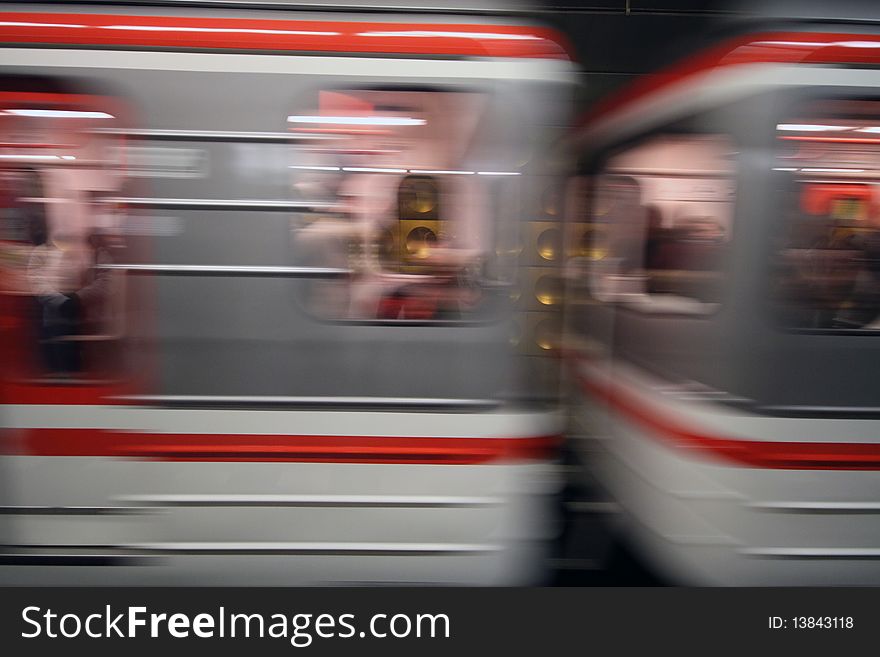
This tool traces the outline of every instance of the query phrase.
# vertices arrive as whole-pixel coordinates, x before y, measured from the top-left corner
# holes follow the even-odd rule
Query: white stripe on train
[[[80,68],[180,71],[227,73],[244,73],[362,77],[443,79],[454,80],[479,79],[505,79],[554,82],[570,84],[576,82],[576,67],[569,62],[560,60],[511,58],[487,59],[422,59],[402,57],[355,57],[335,56],[331,53],[304,56],[174,52],[68,49],[1,48],[0,54],[1,67]]]
[[[12,429],[101,429],[151,433],[188,434],[307,435],[390,437],[461,438],[523,438],[559,435],[564,427],[561,412],[495,411],[459,413],[453,412],[392,412],[370,411],[178,409],[101,405],[0,404],[0,427]]]

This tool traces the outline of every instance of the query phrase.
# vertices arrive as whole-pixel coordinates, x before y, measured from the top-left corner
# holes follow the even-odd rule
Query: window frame
[[[731,258],[736,234],[738,189],[740,181],[739,168],[742,146],[742,140],[736,132],[715,123],[723,123],[717,116],[717,108],[685,115],[663,123],[650,126],[637,132],[626,134],[624,138],[616,140],[596,151],[579,158],[576,177],[588,176],[591,180],[586,214],[591,224],[595,213],[599,178],[607,174],[608,164],[617,157],[654,139],[665,136],[719,136],[728,139],[737,156],[731,160],[729,179],[732,185],[732,197],[730,201],[730,231],[725,241],[726,252],[722,256],[717,271],[722,280],[718,302],[705,302],[689,297],[683,297],[703,307],[692,311],[666,309],[654,311],[647,310],[644,305],[632,300],[610,298],[602,299],[596,296],[589,281],[585,282],[587,293],[591,301],[613,306],[617,309],[653,317],[684,318],[710,318],[721,312],[730,293]],[[591,262],[587,267],[581,269],[579,277],[592,278],[595,264]]]
[[[324,316],[312,309],[306,297],[311,282],[306,280],[295,281],[294,289],[295,305],[309,318],[321,324],[338,326],[411,327],[487,327],[505,323],[516,304],[508,299],[510,291],[516,289],[520,263],[516,263],[511,270],[509,281],[479,279],[480,288],[495,295],[477,313],[485,316],[442,319],[371,318],[340,318]],[[331,84],[315,83],[305,94],[301,94],[288,106],[289,112],[303,107],[302,98],[315,99],[321,91],[353,92],[360,91],[457,93],[482,94],[494,102],[514,95],[515,87],[502,80],[485,80],[478,83],[403,81],[378,81],[367,83],[351,79]],[[484,176],[489,202],[497,199],[499,193],[491,189],[505,183],[509,179],[524,181],[532,177],[525,166],[515,168],[516,176]],[[299,265],[294,235],[303,224],[299,216],[290,218],[291,236],[289,244],[289,259],[293,266]],[[486,223],[492,235],[490,246],[497,249],[499,239],[499,219],[494,207]],[[518,125],[521,111],[514,103],[506,103],[510,125]],[[508,229],[513,228],[519,235],[522,231],[523,215],[518,215],[513,219],[507,219]],[[522,142],[515,145],[517,149],[534,154],[534,144]],[[293,154],[298,146],[294,143],[289,151]],[[414,174],[401,174],[401,181]],[[434,176],[439,182],[443,176]],[[399,197],[393,201],[396,208]]]
[[[772,118],[773,133],[775,137],[775,126],[786,121],[787,117],[797,116],[800,108],[811,103],[822,102],[871,101],[880,105],[880,87],[832,86],[814,87],[793,89],[786,95],[777,112]],[[770,287],[762,299],[765,315],[775,331],[787,334],[832,337],[863,337],[880,336],[880,326],[872,329],[856,328],[823,328],[788,326],[781,320],[775,310],[779,297],[774,297]],[[781,217],[790,208],[789,201],[799,184],[794,172],[782,171],[772,171],[778,183],[774,186],[776,191],[771,195],[773,207],[779,208]],[[780,263],[780,255],[778,249],[774,247],[767,249],[767,271],[772,272]],[[780,160],[781,151],[775,138],[770,158],[773,168],[784,166],[784,161]],[[790,222],[786,221],[774,227],[773,237],[780,240],[775,244],[782,244],[782,233],[791,227]]]
[[[71,342],[81,345],[101,340],[115,345],[119,358],[112,368],[105,372],[93,369],[86,365],[68,377],[54,372],[39,363],[45,358],[36,352],[33,361],[33,369],[18,370],[12,368],[6,382],[16,385],[61,387],[71,389],[124,384],[135,379],[124,352],[126,341],[130,339],[130,332],[128,312],[131,301],[129,286],[124,283],[127,278],[126,271],[106,270],[108,277],[122,279],[121,287],[114,279],[114,286],[123,288],[108,294],[121,294],[119,298],[108,300],[122,315],[112,321],[122,324],[117,335],[90,332],[66,336]],[[133,117],[130,104],[124,95],[109,93],[105,88],[91,89],[87,83],[80,89],[73,87],[69,88],[59,82],[59,99],[54,99],[47,104],[65,109],[86,107],[89,111],[105,111],[112,114],[114,121],[123,125]],[[61,162],[42,164],[38,161],[30,164],[12,162],[2,167],[14,170],[32,170],[41,180],[41,198],[17,197],[17,201],[25,198],[29,202],[39,202],[43,207],[43,219],[44,245],[49,241],[52,230],[52,222],[45,211],[52,198],[44,180],[48,169],[75,166]],[[12,89],[0,91],[3,105],[23,103],[46,104],[40,97],[40,91],[26,88],[20,91],[15,89],[16,82],[25,83],[31,77],[25,76],[12,82]],[[123,188],[132,179],[123,163],[119,189]],[[131,214],[127,212],[120,217],[122,231],[119,236],[129,246],[123,221]],[[104,148],[119,148],[125,141],[117,136],[114,144],[105,144]],[[42,340],[38,335],[33,335],[34,341],[39,352]],[[90,136],[86,130],[72,130],[73,134]],[[29,262],[23,272],[25,279],[30,279]],[[35,300],[36,296],[29,290],[23,297]],[[40,81],[50,87],[55,80]],[[35,94],[36,98],[31,101],[25,97]],[[92,134],[90,138],[101,138],[100,134]],[[30,350],[30,345],[21,345]],[[84,189],[77,189],[79,195]]]

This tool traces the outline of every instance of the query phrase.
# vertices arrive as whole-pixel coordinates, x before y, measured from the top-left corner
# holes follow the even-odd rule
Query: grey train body
[[[562,59],[275,52],[147,47],[58,46],[0,45],[0,76],[58,81],[79,93],[112,99],[125,110],[113,129],[132,165],[115,201],[126,207],[122,228],[128,260],[107,267],[125,272],[126,317],[121,356],[122,376],[145,384],[84,404],[68,404],[53,397],[1,404],[0,425],[13,440],[68,431],[52,448],[0,457],[4,557],[0,557],[0,581],[11,583],[86,583],[317,584],[329,582],[501,584],[539,581],[554,525],[550,506],[557,487],[552,454],[521,458],[478,444],[497,456],[445,462],[404,445],[397,462],[362,462],[358,451],[331,458],[310,455],[320,441],[362,439],[367,452],[409,440],[443,442],[548,438],[562,431],[556,404],[556,359],[543,355],[545,347],[511,343],[511,326],[544,311],[527,289],[518,301],[512,293],[526,256],[486,288],[482,311],[445,320],[320,315],[308,302],[314,281],[348,280],[346,267],[313,262],[296,231],[334,208],[291,185],[303,152],[287,117],[315,111],[321,91],[471,92],[488,98],[487,118],[475,133],[502,145],[462,156],[483,189],[505,202],[490,217],[494,237],[514,245],[525,238],[529,221],[549,220],[540,197],[554,180],[546,158],[552,136],[566,125],[573,66]],[[82,15],[297,20],[500,25],[521,24],[514,19],[444,13],[421,15],[253,10],[99,4],[75,6]],[[243,433],[262,450],[255,457],[143,456],[137,436],[149,436],[160,446],[175,436],[213,442],[219,451]],[[294,435],[307,455],[273,457],[279,437]],[[73,444],[86,431],[108,436],[101,454]],[[27,5],[2,8],[48,16],[73,7]],[[61,379],[49,383],[68,395],[76,383]],[[133,443],[131,458],[118,446]]]

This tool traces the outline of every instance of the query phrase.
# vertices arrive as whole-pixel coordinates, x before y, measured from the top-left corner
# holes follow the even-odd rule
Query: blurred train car
[[[508,584],[538,581],[547,539],[553,532],[554,461],[562,425],[555,401],[560,314],[560,189],[548,167],[548,147],[564,126],[574,70],[557,35],[514,14],[434,4],[418,10],[310,3],[308,10],[262,0],[249,9],[247,2],[4,4],[0,15],[0,197],[2,201],[2,345],[0,496],[0,579],[5,583],[201,583],[206,584],[413,583]]]
[[[596,467],[595,474],[620,507],[623,535],[662,576],[681,583],[735,585],[880,584],[880,439],[880,390],[874,378],[878,368],[878,238],[880,231],[880,107],[877,68],[880,63],[880,40],[875,21],[774,21],[733,37],[661,74],[641,81],[588,118],[576,136],[579,173],[570,183],[567,246],[566,351],[583,453]]]

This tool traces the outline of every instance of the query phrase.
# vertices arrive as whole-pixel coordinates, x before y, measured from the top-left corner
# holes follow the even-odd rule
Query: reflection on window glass
[[[579,243],[584,256],[592,261],[592,289],[597,298],[638,301],[672,310],[699,308],[699,304],[716,303],[720,297],[723,258],[731,233],[733,150],[729,138],[713,135],[665,135],[649,139],[612,158],[596,181],[592,215]]]
[[[298,265],[349,272],[345,277],[310,279],[304,298],[309,311],[322,318],[361,320],[454,320],[486,316],[503,296],[494,284],[506,274],[499,265],[496,244],[504,241],[496,232],[501,197],[514,172],[499,166],[499,145],[486,142],[498,139],[503,131],[482,128],[489,119],[503,125],[503,112],[491,109],[488,94],[429,90],[366,90],[321,91],[316,105],[287,118],[299,137],[291,167],[293,191],[297,199],[316,203],[322,210],[295,218],[292,228],[295,259]]]
[[[828,101],[813,104],[800,116],[777,126],[777,139],[780,149],[778,171],[792,179],[787,198],[785,230],[777,261],[776,307],[783,322],[791,328],[877,330],[880,326],[880,215],[878,201],[880,173],[880,105],[876,101]]]
[[[115,115],[101,110],[99,98],[85,106],[80,95],[76,105],[64,102],[63,97],[46,104],[44,97],[11,93],[0,115],[0,141],[3,147],[0,162],[0,262],[6,338],[14,346],[8,371],[16,378],[80,379],[109,376],[118,362],[118,344],[123,332],[123,280],[120,273],[103,267],[114,262],[122,248],[120,210],[113,201],[122,183],[121,163],[108,156],[109,139],[99,136],[95,129],[113,126]]]

